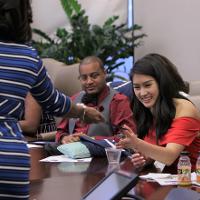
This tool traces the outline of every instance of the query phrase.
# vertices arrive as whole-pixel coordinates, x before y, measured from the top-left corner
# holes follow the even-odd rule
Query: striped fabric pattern
[[[43,112],[41,118],[40,125],[37,131],[38,134],[42,133],[46,133],[56,131],[57,129],[56,122],[53,116]]]
[[[39,102],[43,109],[48,111],[49,114],[60,116],[65,114],[69,111],[71,104],[70,99],[53,88],[52,82],[47,74],[46,70],[38,56],[36,51],[31,47],[26,45],[0,42],[0,199],[29,199],[29,181],[30,161],[30,157],[26,143],[23,139],[21,128],[19,127],[18,120],[22,117],[24,106],[24,100],[29,90],[30,90],[35,99]]]

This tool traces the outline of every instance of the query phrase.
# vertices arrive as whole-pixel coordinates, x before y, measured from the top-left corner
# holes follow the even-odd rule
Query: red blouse
[[[185,146],[185,150],[189,152],[192,166],[192,170],[195,170],[195,165],[198,154],[198,151],[200,151],[200,137],[198,133],[200,133],[200,120],[195,119],[190,117],[181,117],[173,120],[171,126],[168,130],[166,134],[160,139],[159,140],[159,145],[161,146],[165,146],[169,143],[174,143],[178,144],[183,145]],[[155,130],[151,131],[150,131],[148,135],[144,138],[144,140],[152,144],[156,144],[156,137]],[[173,166],[170,166],[171,169],[173,167],[174,170],[176,170],[176,167],[178,159],[174,162]]]

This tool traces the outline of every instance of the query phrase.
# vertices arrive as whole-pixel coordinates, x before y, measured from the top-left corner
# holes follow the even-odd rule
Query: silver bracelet
[[[83,108],[83,112],[82,117],[79,118],[83,121],[85,120],[86,110],[86,106],[82,103],[78,103],[75,105],[81,106]]]
[[[85,120],[86,110],[85,108],[87,107],[85,105],[83,108],[84,112],[83,110],[82,120],[84,121]]]

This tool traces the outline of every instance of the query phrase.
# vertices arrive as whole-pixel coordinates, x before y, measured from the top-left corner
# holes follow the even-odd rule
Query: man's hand
[[[100,112],[94,108],[90,107],[87,106],[81,103],[74,104],[76,103],[71,102],[71,108],[69,112],[65,115],[64,114],[63,118],[78,118],[85,123],[89,124],[92,123],[96,123],[103,122],[105,121],[104,117],[101,112]]]
[[[70,135],[64,136],[63,137],[61,141],[61,144],[72,143],[72,142],[76,142],[80,140],[80,136],[85,134],[81,132],[82,133],[75,133]]]
[[[85,106],[84,109],[83,117],[80,119],[85,123],[95,123],[104,122],[105,120],[104,116],[97,110],[91,107]]]

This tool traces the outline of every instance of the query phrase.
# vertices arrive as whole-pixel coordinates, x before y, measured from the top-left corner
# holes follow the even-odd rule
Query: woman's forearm
[[[158,161],[163,163],[167,165],[171,165],[177,158],[180,154],[180,153],[184,148],[184,146],[178,144],[172,143],[169,144],[165,147],[163,147],[148,143],[140,139],[137,139],[136,147],[135,145],[134,148],[136,148],[138,152],[140,152],[146,156]]]

